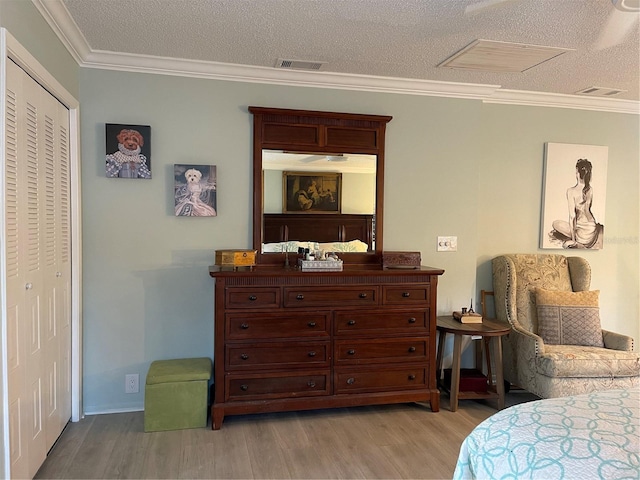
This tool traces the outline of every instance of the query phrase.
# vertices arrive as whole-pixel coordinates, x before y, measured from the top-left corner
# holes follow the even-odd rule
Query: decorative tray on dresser
[[[215,319],[214,390],[211,411],[213,429],[220,429],[225,416],[243,414],[392,403],[429,401],[432,412],[439,411],[439,394],[436,383],[436,313],[437,281],[443,270],[424,266],[413,269],[385,269],[378,265],[346,265],[342,271],[311,272],[273,266],[259,266],[241,271],[212,266],[209,273],[215,280]]]

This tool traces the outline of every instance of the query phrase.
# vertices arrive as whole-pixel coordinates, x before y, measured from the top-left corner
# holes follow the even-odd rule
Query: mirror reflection
[[[376,167],[377,155],[338,153],[302,153],[277,150],[262,150],[263,192],[263,232],[262,253],[297,251],[298,243],[316,246],[329,234],[326,229],[341,228],[340,237],[344,242],[323,245],[330,249],[338,249],[342,251],[362,252],[375,251]]]

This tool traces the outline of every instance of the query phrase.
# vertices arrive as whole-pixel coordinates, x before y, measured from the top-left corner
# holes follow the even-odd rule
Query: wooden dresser
[[[213,429],[220,429],[226,415],[407,402],[429,401],[432,411],[439,411],[439,394],[436,383],[436,314],[437,280],[444,270],[427,267],[416,269],[384,269],[380,266],[348,265],[340,272],[309,272],[272,266],[259,266],[243,271],[210,267],[210,274],[215,280],[215,320],[214,391],[211,410]]]

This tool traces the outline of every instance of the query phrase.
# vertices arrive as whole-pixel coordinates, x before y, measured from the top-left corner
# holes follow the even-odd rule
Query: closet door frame
[[[4,198],[4,192],[6,128],[5,121],[6,101],[6,61],[13,61],[69,109],[69,148],[70,178],[71,274],[71,421],[77,422],[84,416],[82,402],[82,278],[81,191],[81,171],[79,121],[79,102],[4,28],[0,28],[0,84],[3,86],[0,93],[0,163],[0,197]],[[1,321],[0,362],[2,381],[0,389],[2,403],[1,417],[3,454],[0,463],[0,476],[10,479],[9,418],[7,371],[7,343],[6,292],[4,288],[0,288],[0,299],[2,307],[0,311]],[[0,243],[0,278],[6,278],[5,247],[5,241]],[[0,208],[0,237],[5,238],[5,228],[6,222],[4,208]]]

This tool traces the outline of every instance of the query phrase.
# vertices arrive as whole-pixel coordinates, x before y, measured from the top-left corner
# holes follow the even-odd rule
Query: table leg
[[[484,345],[482,341],[472,341],[473,345],[474,345],[475,361],[474,366],[475,364],[475,368],[481,371],[483,370],[483,354],[484,352],[483,347]],[[487,337],[482,337],[485,338]]]
[[[438,385],[441,381],[442,375],[442,368],[444,347],[446,335],[446,331],[439,331],[438,345],[437,349],[436,366],[436,382]]]
[[[486,363],[486,369],[488,381],[491,386],[493,378],[491,364],[491,360],[490,347],[491,337],[483,337],[482,342],[484,346],[484,350]]]
[[[496,389],[498,396],[498,409],[500,410],[505,407],[505,392],[503,370],[502,350],[501,341],[501,336],[494,337],[495,347],[494,357],[496,374]]]
[[[461,354],[462,335],[455,334],[454,336],[453,359],[450,392],[450,410],[453,412],[457,411],[458,404],[459,388],[460,376]]]

